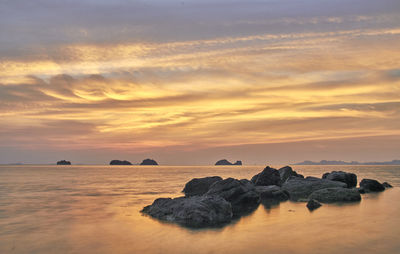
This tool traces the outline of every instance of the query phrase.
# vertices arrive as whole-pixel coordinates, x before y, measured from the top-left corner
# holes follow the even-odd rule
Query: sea
[[[59,254],[90,254],[127,253],[154,254],[227,253],[231,254],[242,253],[302,254],[323,253],[400,253],[400,166],[326,166],[292,166],[297,172],[307,176],[321,177],[323,173],[335,170],[341,170],[357,174],[359,181],[366,177],[388,182],[395,187],[380,193],[363,194],[361,202],[351,203],[325,204],[320,208],[311,212],[307,209],[305,203],[287,201],[271,207],[260,206],[252,213],[238,219],[227,225],[216,228],[196,229],[186,228],[172,223],[162,222],[142,214],[140,210],[158,197],[182,197],[182,190],[186,182],[194,178],[209,176],[233,177],[240,179],[249,179],[263,169],[266,165],[252,166],[115,166],[93,165],[88,166],[24,165],[1,165],[0,170],[0,253]],[[275,165],[276,169],[285,165]]]

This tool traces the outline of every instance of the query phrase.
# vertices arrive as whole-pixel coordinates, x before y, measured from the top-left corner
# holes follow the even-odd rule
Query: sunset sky
[[[244,164],[283,164],[309,160],[338,160],[379,161],[400,159],[400,0],[259,0],[255,1],[213,0],[159,0],[155,1],[117,0],[1,0],[0,5],[0,163],[53,163],[64,158],[75,163],[107,163],[112,159],[126,159],[136,163],[149,156],[164,165],[212,165],[217,159],[243,160]]]

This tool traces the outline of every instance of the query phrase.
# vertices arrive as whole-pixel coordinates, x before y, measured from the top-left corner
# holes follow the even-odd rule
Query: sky
[[[386,161],[400,158],[400,0],[250,0],[246,1],[230,0],[151,0],[147,1],[125,0],[1,0],[0,5],[0,163],[52,163],[65,158],[73,163],[102,164],[114,159],[125,159],[135,163],[150,157],[165,165],[210,165],[219,159],[242,160],[246,165],[285,164],[308,160]]]

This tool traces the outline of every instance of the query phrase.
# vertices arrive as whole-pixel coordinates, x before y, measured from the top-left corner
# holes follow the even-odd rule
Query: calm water
[[[99,166],[0,166],[0,253],[161,253],[353,253],[400,253],[400,187],[400,166],[294,166],[295,170],[305,175],[320,176],[325,172],[339,169],[356,173],[360,180],[366,177],[388,182],[397,187],[378,194],[365,194],[361,202],[356,204],[326,205],[311,213],[307,209],[304,203],[285,202],[269,209],[261,206],[253,213],[225,227],[216,229],[194,230],[167,223],[162,223],[139,213],[140,209],[159,197],[170,197],[181,196],[180,192],[187,181],[194,177],[217,175],[224,177],[249,178],[263,169],[263,166],[191,167]]]

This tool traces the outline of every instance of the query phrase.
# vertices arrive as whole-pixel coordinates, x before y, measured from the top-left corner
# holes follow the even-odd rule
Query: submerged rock
[[[158,164],[155,160],[151,159],[145,159],[139,164],[142,165],[158,165]]]
[[[259,186],[265,186],[274,185],[281,186],[281,179],[279,171],[275,169],[268,166],[267,166],[263,171],[256,175],[252,177],[251,181],[254,185]]]
[[[372,179],[363,179],[360,183],[360,188],[361,188],[366,192],[380,192],[385,190],[385,187],[380,183],[376,180]]]
[[[315,191],[322,189],[338,187],[342,188],[346,188],[347,186],[346,184],[341,182],[324,179],[320,179],[315,177],[308,177],[304,179],[297,177],[291,177],[282,185],[282,190],[286,191],[289,195],[290,200],[294,201],[298,201],[305,200],[309,197],[309,195]]]
[[[232,163],[225,159],[223,159],[218,161],[214,164],[217,165],[242,165],[242,161],[237,161],[234,163]]]
[[[246,213],[253,210],[258,206],[260,202],[260,198],[254,187],[250,181],[244,179],[239,181],[239,180],[232,178],[228,178],[221,181],[218,181],[211,185],[209,190],[206,195],[218,196],[223,198],[227,201],[231,203],[232,207],[233,213],[236,216]]]
[[[319,202],[313,199],[312,199],[308,201],[307,205],[306,205],[309,210],[312,211],[322,206]]]
[[[295,171],[289,166],[286,166],[281,168],[280,167],[279,172],[281,180],[282,183],[286,182],[287,179],[292,176],[297,177],[305,178],[304,177],[304,176],[300,174],[299,174]]]
[[[341,171],[331,171],[333,172],[323,174],[322,178],[325,179],[335,181],[339,181],[345,183],[346,183],[348,188],[356,187],[357,185],[357,176],[354,174]]]
[[[309,197],[310,200],[316,200],[323,203],[344,202],[352,202],[359,201],[361,200],[361,196],[358,190],[356,189],[352,189],[344,188],[338,187],[340,188],[331,188],[321,189],[313,192]]]
[[[231,204],[221,197],[217,196],[194,196],[192,197],[183,197],[171,199],[172,198],[160,198],[155,200],[152,205],[147,206],[143,208],[142,212],[158,219],[172,222],[191,227],[201,227],[216,226],[225,223],[230,222],[233,216]]]
[[[71,165],[71,162],[70,161],[62,160],[60,161],[59,162],[58,160],[57,165]]]
[[[186,184],[182,192],[185,193],[185,196],[189,196],[202,195],[206,193],[209,189],[212,184],[218,181],[222,181],[222,178],[218,176],[212,176],[214,177],[195,178],[186,183]]]
[[[384,189],[388,188],[392,188],[393,186],[387,182],[385,182],[381,184],[386,188]]]
[[[108,164],[113,165],[132,165],[132,163],[126,160],[120,161],[122,160],[113,160]]]

